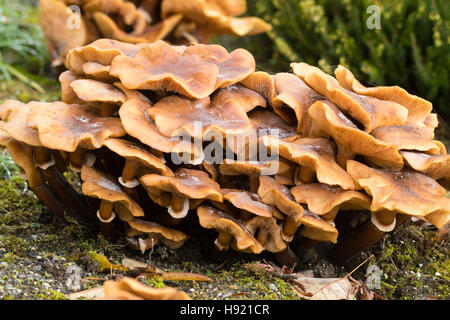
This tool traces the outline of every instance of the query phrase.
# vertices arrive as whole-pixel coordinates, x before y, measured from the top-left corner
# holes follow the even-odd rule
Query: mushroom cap
[[[271,177],[267,176],[260,176],[259,179],[260,183],[257,194],[260,198],[262,202],[275,207],[279,209],[282,213],[299,223],[303,215],[304,211],[303,207],[299,203],[295,202],[293,197],[288,188],[283,185],[279,184],[276,180]]]
[[[185,292],[170,287],[160,288],[152,288],[143,284],[136,280],[131,278],[122,278],[118,281],[109,280],[104,282],[105,299],[112,300],[192,300]]]
[[[40,0],[39,4],[41,20],[41,24],[47,45],[49,46],[53,60],[56,61],[61,58],[64,60],[69,50],[86,44],[90,39],[89,33],[84,21],[81,17],[77,28],[70,29],[66,27],[72,15],[72,11],[62,2],[57,0]]]
[[[121,122],[126,132],[131,136],[137,139],[144,144],[156,150],[167,153],[175,152],[176,153],[181,153],[185,152],[190,153],[195,153],[194,146],[192,143],[184,141],[175,141],[161,134],[153,121],[148,114],[147,111],[150,107],[149,103],[140,99],[131,99],[122,105],[119,112]]]
[[[33,105],[32,103],[26,104],[19,101],[8,100],[0,106],[0,117],[4,122],[2,126],[2,130],[8,133],[8,135],[14,139],[27,145],[38,147],[42,145],[39,139],[38,131],[27,126],[27,121],[28,115]]]
[[[312,89],[302,80],[293,74],[287,73],[279,73],[274,76],[274,82],[277,94],[278,95],[271,100],[275,112],[290,125],[296,125],[298,133],[307,133],[310,126],[304,126],[309,122],[304,120],[307,115],[307,109],[315,102],[319,100],[324,100],[325,98]]]
[[[245,227],[251,234],[255,235],[259,229],[259,235],[262,231],[264,235],[267,235],[267,239],[264,245],[264,249],[270,252],[280,252],[286,249],[287,247],[286,243],[283,239],[281,233],[281,229],[278,225],[276,219],[272,217],[266,217],[258,216],[244,222]]]
[[[246,175],[250,177],[258,176],[263,175],[271,175],[283,173],[288,171],[291,167],[287,162],[283,161],[269,161],[264,163],[251,161],[241,161],[226,159],[219,166],[219,171],[221,175],[228,175],[232,176],[241,175]]]
[[[223,202],[223,197],[220,191],[220,185],[210,178],[206,172],[182,168],[179,168],[175,173],[174,177],[163,176],[156,174],[149,174],[142,176],[139,180],[148,193],[152,200],[164,207],[169,207],[171,202],[171,195],[174,194],[180,197],[188,199],[195,199],[204,200],[209,199],[214,201]]]
[[[278,215],[275,208],[262,202],[258,195],[254,193],[246,191],[242,191],[237,189],[221,189],[224,199],[231,203],[235,207],[249,212],[262,217],[272,217]]]
[[[70,85],[74,91],[77,96],[81,99],[86,102],[104,102],[108,103],[121,104],[126,101],[126,96],[122,91],[110,84],[95,80],[91,79],[81,79],[73,81]]]
[[[322,216],[329,214],[335,215],[340,210],[369,209],[372,201],[365,195],[356,191],[350,191],[344,190],[338,187],[334,187],[323,184],[315,183],[311,184],[305,184],[296,186],[290,189],[291,192],[297,202],[307,204],[309,210],[313,213]],[[335,219],[332,216],[330,220]]]
[[[189,237],[190,236],[183,232],[173,229],[162,226],[156,223],[135,218],[128,221],[128,225],[135,230],[143,233],[148,234],[152,237],[156,237],[164,243],[167,246],[172,249],[176,249],[182,246]]]
[[[327,98],[345,112],[364,126],[366,132],[371,132],[372,130],[381,126],[394,125],[400,125],[405,123],[408,114],[408,110],[400,104],[394,102],[381,100],[367,96],[362,96],[344,88],[338,83],[336,79],[317,68],[304,63],[293,63],[291,65],[293,72],[319,93]]]
[[[300,138],[290,142],[279,140],[272,137],[262,137],[260,141],[273,152],[278,152],[282,157],[315,171],[319,182],[331,185],[338,185],[344,189],[349,190],[355,190],[355,185],[353,179],[335,162],[335,158],[333,146],[328,139],[320,138],[311,139],[309,138]]]
[[[318,241],[336,243],[338,236],[338,230],[331,224],[320,217],[312,213],[307,210],[306,209],[303,216],[301,219],[301,223],[303,226],[300,232],[302,236],[306,237],[306,238]]]
[[[61,86],[61,101],[68,104],[84,104],[85,102],[79,98],[71,86],[71,82],[72,83],[78,79],[76,75],[72,72],[72,71],[69,70],[62,72],[59,77],[59,81]]]
[[[373,97],[382,100],[395,102],[403,106],[408,109],[408,117],[405,123],[412,124],[423,124],[432,111],[432,104],[429,102],[417,96],[410,94],[405,90],[398,86],[382,86],[369,88],[362,85],[354,76],[350,71],[341,65],[339,65],[335,72],[336,78],[341,86],[358,94]]]
[[[345,153],[359,154],[365,156],[373,162],[379,165],[399,169],[403,168],[403,161],[401,156],[395,146],[375,138],[367,133],[358,129],[356,125],[345,116],[335,105],[328,101],[318,101],[308,109],[308,113],[318,127],[332,136],[338,146],[339,150]]]
[[[111,82],[115,80],[115,78],[110,75],[110,70],[111,66],[109,65],[103,65],[99,63],[95,62],[87,62],[82,65],[82,66],[83,73],[89,78],[93,78],[93,79],[106,82]]]
[[[39,139],[43,146],[53,150],[60,150],[68,152],[74,152],[79,147],[89,149],[97,149],[102,147],[104,141],[111,137],[120,137],[126,134],[122,126],[120,119],[108,117],[98,117],[98,109],[85,105],[68,104],[61,102],[44,103],[36,102],[30,102],[31,108],[28,115],[28,126],[33,129],[39,131]]]
[[[117,213],[118,213],[120,219],[124,221],[128,221],[135,217],[144,216],[144,212],[140,206],[124,192],[114,177],[101,172],[93,168],[83,165],[81,172],[81,178],[83,182],[81,187],[84,194],[90,197],[96,198],[114,203],[115,207],[118,207]]]
[[[232,1],[234,4],[238,0],[227,0],[226,2],[203,0],[182,1],[174,0],[164,0],[161,6],[161,15],[163,18],[171,14],[178,13],[183,14],[185,18],[196,23],[199,30],[214,34],[222,33],[231,34],[239,36],[250,35],[266,32],[270,30],[271,26],[259,18],[254,17],[234,18],[229,13],[242,13],[242,5],[233,4],[233,9],[230,10]]]
[[[99,39],[85,46],[72,49],[69,53],[67,59],[67,68],[76,74],[84,74],[83,65],[88,62],[94,62],[106,66],[110,65],[115,57],[120,55],[133,56],[137,53],[141,46],[110,39]]]
[[[220,232],[224,232],[233,236],[236,249],[245,252],[251,252],[257,254],[261,253],[264,249],[261,245],[251,234],[240,221],[236,220],[235,218],[221,211],[211,207],[205,206],[201,206],[197,208],[197,213],[200,225],[205,228],[218,230]]]
[[[446,153],[445,147],[442,142],[436,140],[432,140],[434,136],[434,132],[432,128],[424,127],[420,127],[416,125],[402,125],[400,126],[388,126],[377,128],[371,133],[375,138],[395,146],[400,150],[411,150],[422,151],[431,154],[441,154],[445,155]]]
[[[446,191],[434,180],[420,173],[415,172],[409,169],[405,169],[400,172],[391,171],[371,168],[365,165],[350,159],[347,163],[347,170],[357,182],[372,198],[372,202],[370,210],[374,212],[383,211],[391,211],[408,215],[413,216],[425,217],[431,214],[438,214],[441,218],[436,226],[439,228],[450,218],[450,199],[446,198]]]
[[[267,72],[259,71],[255,71],[247,77],[240,82],[240,84],[258,93],[264,97],[267,101],[271,102],[276,95],[277,94],[274,82],[274,77]]]
[[[296,129],[288,124],[279,116],[275,113],[269,110],[256,109],[251,111],[248,116],[253,127],[256,131],[258,137],[266,135],[274,136],[280,139],[287,139],[296,136]],[[274,130],[279,130],[278,133]]]
[[[175,95],[166,97],[147,110],[147,112],[155,122],[157,127],[161,133],[169,137],[184,131],[188,132],[189,136],[200,138],[204,136],[210,131],[218,130],[223,134],[242,134],[253,127],[252,126],[246,114],[246,108],[258,105],[265,104],[265,100],[257,93],[249,89],[239,86],[234,89],[230,87],[218,91],[211,100],[208,97],[200,100],[189,100]],[[202,127],[201,130],[195,130],[195,121],[200,121]]]
[[[122,157],[126,159],[137,161],[146,167],[156,171],[159,174],[166,176],[174,176],[174,174],[170,168],[166,166],[162,160],[153,154],[149,151],[137,144],[124,139],[112,138],[105,140],[103,144],[109,149]]]
[[[245,50],[241,49],[236,50],[229,54],[224,48],[218,45],[192,45],[181,52],[163,41],[158,41],[142,47],[134,57],[121,56],[114,59],[110,73],[114,76],[118,77],[125,86],[130,89],[175,91],[190,98],[200,99],[208,96],[217,88],[231,85],[242,80],[254,71],[255,63],[252,55]]]
[[[402,151],[401,154],[406,164],[413,169],[417,171],[421,172],[430,177],[434,179],[445,179],[450,180],[450,155],[430,155],[423,153],[412,152],[406,151]]]

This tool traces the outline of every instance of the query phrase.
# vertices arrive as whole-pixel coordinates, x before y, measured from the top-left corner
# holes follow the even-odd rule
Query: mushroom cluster
[[[255,17],[238,17],[247,11],[246,0],[40,0],[41,24],[54,66],[66,64],[66,55],[71,49],[85,45],[97,39],[108,38],[133,44],[142,43],[150,43],[164,39],[175,44],[200,43],[209,43],[214,36],[221,34],[228,34],[236,36],[243,36],[259,34],[270,30],[271,26],[260,19]]]
[[[62,101],[48,103],[8,101],[0,106],[0,144],[6,147],[28,181],[30,187],[48,208],[62,219],[68,214],[90,223],[98,223],[102,233],[112,239],[125,235],[131,247],[144,252],[159,244],[177,250],[195,231],[209,229],[205,234],[215,235],[215,245],[219,251],[230,249],[255,254],[267,251],[282,259],[292,256],[292,247],[298,238],[302,248],[309,248],[319,242],[333,243],[330,254],[337,260],[343,260],[367,248],[410,217],[425,219],[440,229],[449,222],[450,202],[444,187],[450,180],[450,158],[443,143],[433,139],[437,118],[430,103],[397,87],[365,87],[355,79],[349,70],[339,65],[334,77],[304,63],[292,63],[293,73],[270,74],[256,71],[254,57],[243,48],[230,52],[218,45],[193,44],[188,46],[172,46],[163,41],[145,44],[131,44],[109,39],[100,39],[86,46],[72,49],[67,56],[68,70],[60,75]],[[62,175],[69,168],[80,175],[82,194],[78,194]],[[361,211],[369,215],[367,220],[355,225],[356,218]]]

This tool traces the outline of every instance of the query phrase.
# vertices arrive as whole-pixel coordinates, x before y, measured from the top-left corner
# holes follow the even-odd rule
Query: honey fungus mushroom
[[[196,208],[202,201],[207,199],[220,202],[224,201],[220,189],[220,185],[210,178],[206,172],[195,170],[181,168],[176,171],[173,177],[159,175],[157,174],[149,174],[142,176],[139,180],[142,185],[146,190],[152,200],[162,206],[168,208],[168,213],[173,217],[177,219],[184,218],[190,209]]]
[[[133,219],[133,217],[140,217],[144,216],[144,212],[140,206],[124,192],[120,186],[113,177],[97,170],[84,165],[81,171],[81,178],[83,182],[81,187],[84,194],[90,197],[101,199],[100,207],[97,213],[97,216],[102,223],[111,223],[117,214],[121,220],[126,221]]]
[[[160,243],[169,248],[174,250],[180,248],[185,242],[189,237],[188,235],[183,232],[173,229],[165,227],[153,222],[143,220],[141,219],[135,218],[128,221],[128,225],[132,228],[128,235],[146,235],[146,238],[139,237],[138,241],[140,249],[142,253],[152,248],[159,243]]]
[[[430,177],[434,179],[444,179],[450,181],[450,155],[430,155],[423,153],[404,151],[401,152],[401,154],[406,164],[411,168],[417,171],[421,172]]]
[[[207,206],[201,206],[197,208],[197,213],[200,225],[205,228],[210,229],[214,229],[218,231],[219,235],[215,242],[216,247],[221,251],[226,250],[231,246],[236,250],[258,254],[263,251],[263,247],[250,233],[240,221],[229,215],[217,209]]]
[[[168,287],[162,288],[152,288],[141,283],[134,279],[125,277],[117,281],[109,280],[104,282],[104,288],[105,296],[101,299],[108,300],[192,300],[186,293],[175,288]]]
[[[281,233],[281,229],[274,217],[256,216],[244,222],[244,225],[249,232],[253,235],[257,234],[256,237],[257,241],[264,247],[264,250],[275,253],[284,251],[287,247],[286,243],[283,239]]]

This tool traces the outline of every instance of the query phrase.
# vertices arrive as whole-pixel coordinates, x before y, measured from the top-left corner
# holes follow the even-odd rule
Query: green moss
[[[147,279],[147,284],[153,287],[158,288],[162,288],[166,287],[166,286],[162,278],[158,276],[155,276],[155,277]]]

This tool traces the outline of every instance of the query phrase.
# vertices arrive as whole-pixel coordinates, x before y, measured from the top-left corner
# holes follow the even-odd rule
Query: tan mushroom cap
[[[78,79],[76,75],[71,71],[67,70],[67,71],[62,72],[59,77],[59,81],[61,86],[61,101],[68,104],[84,104],[85,102],[79,98],[71,86],[71,82],[72,83]]]
[[[352,122],[334,105],[327,101],[318,101],[309,108],[308,113],[318,127],[332,136],[338,147],[338,162],[345,166],[347,159],[352,159],[355,154],[359,154],[365,156],[373,162],[381,166],[390,167],[400,170],[403,166],[403,161],[398,151],[396,146],[377,139],[365,132],[358,129],[356,125]]]
[[[268,135],[277,137],[280,139],[286,139],[293,138],[296,134],[296,129],[288,124],[279,116],[275,113],[269,110],[263,110],[257,109],[251,111],[248,116],[253,127],[256,131],[257,137]],[[274,131],[278,129],[278,133]]]
[[[406,151],[402,151],[401,154],[407,165],[413,169],[417,171],[421,172],[430,177],[434,179],[445,179],[450,180],[450,155],[429,155],[424,153],[410,152]]]
[[[263,203],[274,206],[287,216],[283,229],[282,234],[284,240],[289,242],[291,242],[296,230],[300,224],[304,211],[303,207],[299,203],[295,202],[293,197],[288,188],[280,184],[274,179],[268,176],[260,176],[259,179],[260,184],[257,193]],[[289,226],[289,230],[285,229]],[[288,226],[287,224],[292,224]]]
[[[0,118],[5,121],[2,126],[2,130],[6,132],[14,139],[26,144],[26,145],[38,147],[42,146],[41,141],[40,143],[38,132],[34,129],[28,127],[27,122],[27,118],[30,111],[32,107],[32,103],[26,104],[19,101],[9,100],[0,106]]]
[[[306,238],[318,241],[336,243],[338,236],[338,230],[334,226],[323,219],[319,216],[312,213],[307,210],[306,209],[302,218],[301,217],[301,222],[303,226],[300,232],[301,236],[302,235]]]
[[[161,10],[161,14],[163,18],[171,14],[180,13],[184,15],[186,19],[193,21],[197,24],[198,29],[214,35],[220,33],[225,33],[240,36],[262,33],[270,30],[271,26],[260,19],[255,17],[251,17],[235,18],[229,15],[231,13],[242,12],[242,6],[238,9],[235,8],[230,12],[230,4],[220,3],[215,0],[211,1],[203,0],[181,1],[173,0],[166,0],[162,2]],[[231,3],[231,0],[226,1]]]
[[[173,229],[162,226],[156,223],[136,218],[128,221],[128,225],[135,230],[149,235],[149,238],[154,238],[162,242],[166,246],[173,250],[177,249],[183,245],[185,241],[189,239],[189,235],[188,235],[183,232]]]
[[[373,198],[370,210],[374,212],[380,212],[387,211],[400,213],[412,216],[426,217],[433,214],[434,218],[433,222],[438,228],[447,223],[450,217],[450,199],[446,198],[446,190],[442,187],[434,180],[420,173],[405,169],[400,172],[395,172],[386,170],[374,169],[355,161],[349,160],[347,166],[347,170],[362,188]]]
[[[122,91],[110,84],[95,80],[91,79],[81,79],[73,81],[70,85],[74,91],[77,96],[81,99],[86,102],[104,102],[108,103],[121,104],[126,101],[126,96]]]
[[[144,212],[140,206],[124,192],[114,177],[103,173],[93,168],[83,165],[81,172],[81,178],[83,182],[81,187],[84,194],[90,197],[96,198],[107,201],[114,204],[120,219],[124,221],[128,221],[136,217],[144,216]]]
[[[296,125],[298,133],[307,134],[311,131],[312,122],[305,119],[307,116],[307,109],[315,102],[319,100],[324,100],[325,98],[312,89],[302,80],[293,74],[287,73],[279,73],[274,76],[274,82],[277,94],[278,95],[271,100],[275,112],[284,120],[291,125]]]
[[[262,202],[258,195],[254,193],[246,191],[235,189],[221,189],[224,199],[231,203],[235,207],[246,211],[261,217],[269,217],[279,216],[279,214],[275,208]]]
[[[323,184],[313,183],[315,184],[305,184],[296,186],[290,189],[290,190],[296,201],[303,204],[307,204],[309,210],[313,213],[321,216],[328,221],[333,221],[339,210],[352,210],[369,209],[371,202],[370,198],[360,192],[344,190],[338,187],[334,187]]]
[[[74,152],[78,147],[88,149],[97,149],[102,147],[104,141],[111,137],[120,137],[126,134],[122,126],[120,119],[108,117],[99,117],[98,112],[95,108],[85,105],[66,104],[61,102],[44,103],[34,102],[30,103],[31,109],[28,115],[28,126],[33,129],[39,131],[39,139],[43,146],[53,150],[60,150],[68,152]]]
[[[279,140],[272,137],[262,137],[261,140],[269,149],[279,153],[281,157],[299,164],[303,167],[309,168],[315,172],[318,181],[330,185],[337,185],[346,190],[354,190],[355,186],[354,182],[350,175],[335,162],[334,150],[332,144],[328,139],[318,138],[314,139],[306,138],[300,138],[290,142]]]
[[[258,93],[264,97],[267,101],[271,102],[276,95],[277,94],[274,82],[274,77],[267,72],[259,71],[255,71],[247,77],[240,82],[240,84]]]
[[[110,39],[99,39],[85,46],[73,49],[69,53],[67,59],[67,68],[76,74],[84,74],[83,65],[88,62],[94,62],[106,66],[110,65],[115,57],[120,55],[133,56],[137,53],[141,46],[118,41]]]
[[[197,208],[197,213],[200,225],[205,228],[210,229],[214,229],[220,232],[228,235],[232,237],[234,242],[234,246],[236,250],[258,254],[262,252],[263,248],[259,242],[255,239],[242,223],[231,216],[214,208],[206,206],[201,206]],[[221,250],[228,249],[226,247],[221,246],[219,241],[216,240],[216,244]]]
[[[263,246],[265,250],[276,253],[277,252],[281,252],[287,248],[286,242],[282,239],[281,230],[277,223],[276,219],[272,217],[267,217],[257,216],[243,223],[246,228],[254,237],[257,232],[256,240]]]
[[[154,174],[149,174],[142,176],[139,180],[152,200],[162,206],[168,208],[171,215],[176,218],[182,218],[187,214],[188,210],[196,208],[202,201],[207,199],[215,201],[222,202],[223,198],[222,194],[220,190],[220,185],[210,178],[206,172],[195,170],[180,168],[175,172],[175,176],[171,177]],[[179,201],[184,201],[180,210],[174,208],[179,206]]]
[[[131,278],[122,278],[118,281],[109,280],[104,282],[104,289],[105,295],[104,299],[113,300],[192,300],[186,293],[175,288],[168,287],[162,288],[152,288],[143,284],[136,280]]]
[[[80,16],[78,28],[69,29],[67,26],[71,20],[72,12],[63,2],[56,0],[40,0],[39,4],[41,20],[41,24],[46,42],[50,49],[50,53],[53,60],[53,65],[59,65],[71,49],[84,45],[92,39],[84,21]]]
[[[149,151],[137,144],[124,139],[111,138],[104,141],[103,145],[112,151],[124,158],[127,159],[136,161],[140,163],[144,166],[153,170],[157,173],[166,176],[174,176],[174,174],[170,168],[166,166],[162,160],[153,154]]]
[[[295,74],[303,80],[316,91],[326,97],[343,111],[347,113],[364,126],[366,132],[370,132],[374,129],[383,126],[404,124],[408,114],[408,110],[400,104],[394,102],[381,100],[367,96],[359,95],[340,86],[336,79],[317,68],[304,63],[293,63],[291,66]]]
[[[115,78],[110,75],[110,65],[106,66],[96,62],[87,62],[82,65],[83,74],[84,73],[88,78],[92,78],[96,80],[107,82],[111,82],[115,80]]]
[[[219,171],[221,175],[228,175],[232,176],[241,175],[246,175],[250,177],[264,175],[269,175],[280,174],[288,171],[292,167],[285,161],[271,161],[265,162],[241,161],[228,159],[224,159],[223,163],[219,164]]]
[[[194,146],[191,142],[185,142],[175,141],[161,134],[153,121],[148,114],[147,111],[150,107],[149,103],[140,99],[131,99],[122,105],[119,112],[121,122],[126,132],[131,136],[137,139],[144,144],[147,145],[153,149],[167,153],[175,152],[173,153],[195,153]]]
[[[175,95],[164,98],[146,111],[155,122],[157,127],[161,133],[169,137],[177,134],[181,132],[186,132],[192,137],[201,138],[209,133],[208,132],[217,130],[224,134],[242,134],[253,127],[252,126],[246,114],[246,108],[258,105],[265,104],[265,100],[254,91],[241,87],[234,88],[220,89],[212,99],[208,98],[192,101]],[[195,130],[195,121],[201,121],[201,130]]]
[[[422,151],[431,154],[440,154],[444,155],[447,153],[444,145],[441,141],[433,140],[434,133],[432,128],[425,127],[421,127],[414,125],[403,125],[401,126],[388,126],[375,129],[372,134],[375,138],[395,146],[400,150],[411,150]]]
[[[395,102],[407,108],[408,110],[408,117],[405,123],[414,124],[423,124],[426,119],[430,114],[432,110],[432,104],[429,102],[417,96],[410,94],[405,90],[397,86],[392,86],[388,87],[384,86],[378,87],[373,87],[369,88],[362,85],[354,76],[350,71],[341,65],[339,65],[335,72],[336,78],[341,86],[358,94],[373,97],[382,100]]]

